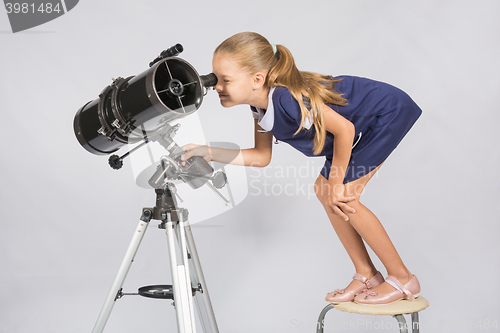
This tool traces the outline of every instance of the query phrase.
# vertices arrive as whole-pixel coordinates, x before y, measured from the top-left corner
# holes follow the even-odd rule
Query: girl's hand
[[[344,195],[345,191],[345,186],[342,184],[334,184],[336,185],[331,185],[329,189],[326,194],[327,198],[326,204],[330,207],[332,212],[337,215],[341,216],[344,220],[348,221],[349,219],[346,213],[355,213],[355,209],[351,207],[346,203],[356,200],[356,196],[351,196],[347,197]]]
[[[186,160],[193,156],[200,156],[202,157],[208,162],[212,160],[211,151],[210,147],[208,146],[193,144],[188,144],[181,147],[186,153],[180,157],[183,165]]]

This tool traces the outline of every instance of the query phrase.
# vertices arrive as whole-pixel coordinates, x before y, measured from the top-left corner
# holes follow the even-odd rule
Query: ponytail
[[[228,38],[215,49],[214,54],[221,53],[232,54],[249,73],[254,73],[264,70],[268,71],[266,81],[267,87],[286,87],[299,104],[301,112],[301,122],[296,134],[303,128],[306,119],[312,120],[316,133],[314,139],[314,155],[321,153],[326,139],[326,131],[323,114],[323,107],[324,103],[340,105],[347,105],[347,100],[339,93],[334,91],[335,83],[340,81],[328,76],[310,72],[298,71],[293,56],[287,48],[281,45],[276,45],[276,52],[267,39],[257,33],[243,32]]]

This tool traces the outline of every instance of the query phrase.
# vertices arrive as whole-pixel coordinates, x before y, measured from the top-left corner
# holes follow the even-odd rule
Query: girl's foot
[[[353,301],[355,296],[359,293],[366,289],[370,290],[375,287],[381,284],[384,280],[380,272],[377,272],[374,276],[369,279],[360,274],[356,273],[353,278],[353,281],[344,289],[338,289],[328,294],[325,299],[333,304],[337,304],[342,303],[349,302]]]
[[[380,285],[380,288],[374,288],[371,290],[366,290],[354,297],[354,301],[357,303],[369,305],[380,305],[389,304],[404,299],[414,300],[415,298],[419,296],[420,290],[420,285],[417,277],[413,275],[411,279],[404,284],[399,280],[394,277],[389,275],[386,280],[385,286]],[[386,290],[388,285],[392,291],[382,293],[382,290]],[[376,289],[380,292],[375,291]]]
[[[393,285],[395,284],[393,282],[392,286],[389,282],[386,281],[381,284],[371,289],[370,291],[375,292],[379,294],[388,294],[393,292],[398,289],[396,289]],[[399,276],[391,275],[394,277],[403,284],[403,285],[407,283],[413,278],[413,273],[412,275],[409,271],[406,276],[403,277]]]

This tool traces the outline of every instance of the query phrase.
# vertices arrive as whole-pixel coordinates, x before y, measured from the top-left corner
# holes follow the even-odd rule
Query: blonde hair
[[[241,32],[227,39],[216,48],[213,54],[229,54],[246,70],[251,74],[261,71],[267,71],[266,86],[271,87],[286,87],[299,104],[301,112],[301,122],[296,134],[303,128],[305,120],[311,117],[316,131],[314,139],[314,155],[321,153],[326,139],[326,131],[323,113],[323,104],[347,105],[347,100],[339,93],[334,91],[335,83],[341,81],[325,75],[298,70],[293,57],[289,50],[281,45],[276,45],[276,53],[274,53],[273,47],[266,38],[257,33],[251,32]]]

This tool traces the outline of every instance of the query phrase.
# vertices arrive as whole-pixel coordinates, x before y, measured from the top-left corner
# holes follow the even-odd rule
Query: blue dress
[[[342,93],[349,105],[343,106],[327,104],[329,107],[353,123],[355,127],[355,138],[349,163],[345,174],[344,183],[351,182],[362,177],[381,164],[397,146],[419,117],[422,111],[406,93],[395,87],[385,83],[364,78],[349,76],[338,76],[333,79],[343,79],[335,85],[335,91]],[[299,127],[301,120],[301,113],[299,105],[286,87],[277,87],[270,90],[269,107],[265,110],[251,107],[255,119],[259,119],[259,125],[265,130],[273,134],[276,139],[287,143],[308,156],[325,156],[326,160],[321,172],[325,179],[329,178],[333,153],[334,135],[328,132],[323,150],[319,155],[313,155],[315,128],[307,121],[305,127],[298,134],[294,135]]]

